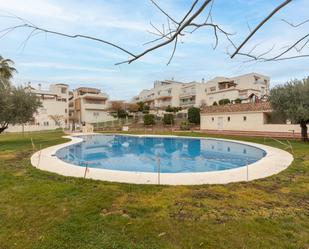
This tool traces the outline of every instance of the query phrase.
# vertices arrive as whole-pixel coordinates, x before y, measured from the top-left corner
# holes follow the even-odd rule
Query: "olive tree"
[[[301,127],[302,140],[308,142],[308,130],[307,125],[309,122],[309,77],[302,80],[294,80],[286,83],[286,84],[274,87],[271,91],[269,100],[274,111],[279,114],[295,123],[299,123]]]
[[[1,133],[8,128],[9,124],[19,124],[23,125],[31,120],[33,116],[37,109],[41,104],[37,97],[33,94],[27,91],[21,87],[15,87],[11,85],[10,80],[13,76],[13,73],[17,71],[13,66],[13,62],[0,56],[0,133]]]
[[[195,107],[190,107],[188,110],[188,120],[190,123],[199,124],[200,124],[200,109]]]

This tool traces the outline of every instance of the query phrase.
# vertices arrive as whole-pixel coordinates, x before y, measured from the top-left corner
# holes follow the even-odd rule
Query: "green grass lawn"
[[[55,249],[126,248],[162,249],[167,248],[232,248],[251,249],[262,248],[269,249],[282,248],[309,249],[309,145],[299,142],[292,142],[295,159],[292,165],[286,170],[277,175],[260,180],[223,185],[183,186],[153,186],[121,184],[65,177],[38,170],[31,166],[29,158],[32,153],[31,136],[37,148],[50,146],[65,141],[60,131],[28,134],[0,134],[0,249],[18,248]],[[265,144],[282,148],[282,145],[274,141],[267,140]],[[241,139],[264,144],[264,139],[250,138]],[[184,135],[201,135],[196,133],[180,133]]]

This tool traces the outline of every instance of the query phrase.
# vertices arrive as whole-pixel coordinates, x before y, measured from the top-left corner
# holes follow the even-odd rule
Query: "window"
[[[214,122],[214,117],[212,117],[212,122]]]
[[[210,91],[213,92],[211,91],[216,91],[216,87],[210,87]]]
[[[65,113],[67,113],[67,109],[65,109]]]
[[[243,116],[243,121],[247,121],[247,117],[245,116]]]
[[[49,122],[47,121],[48,122],[44,122],[44,126],[49,126]]]
[[[66,93],[66,88],[61,88],[61,93],[64,94]]]
[[[227,117],[227,121],[230,122],[230,117]]]

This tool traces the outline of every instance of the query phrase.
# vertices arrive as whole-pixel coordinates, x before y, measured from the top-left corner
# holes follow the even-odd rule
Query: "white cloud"
[[[58,63],[48,62],[22,62],[17,64],[19,66],[35,68],[46,68],[64,70],[74,70],[79,71],[98,72],[104,73],[109,72],[115,72],[118,70],[102,68],[92,67],[88,67],[75,65],[69,64]]]
[[[13,13],[16,15],[23,17],[26,15],[30,17],[31,16],[38,17],[62,19],[62,20],[73,21],[79,17],[76,15],[74,15],[64,8],[47,0],[41,1],[43,0],[26,0],[28,1],[20,0],[0,0],[0,9],[6,11]]]
[[[213,51],[212,46],[215,41],[212,29],[202,29],[192,35],[183,38],[184,43],[179,45],[171,65],[167,67],[166,64],[172,52],[172,44],[151,53],[130,65],[122,65],[115,68],[114,63],[128,59],[127,55],[118,50],[102,44],[81,39],[72,40],[50,35],[33,37],[22,55],[15,49],[27,35],[27,31],[23,30],[18,31],[1,41],[2,52],[6,57],[14,59],[19,72],[18,81],[35,80],[48,83],[59,81],[75,86],[82,85],[103,86],[112,97],[123,98],[134,95],[144,88],[150,88],[153,80],[175,77],[175,79],[189,81],[198,80],[203,77],[207,79],[217,75],[230,76],[255,71],[267,74],[276,82],[287,80],[294,77],[301,77],[307,73],[307,60],[284,61],[275,63],[242,63],[242,58],[238,57],[232,60],[225,53],[227,44],[221,36],[218,49]],[[8,11],[27,19],[38,25],[62,32],[87,34],[115,42],[136,53],[144,50],[146,46],[141,45],[154,37],[144,31],[151,28],[149,21],[159,25],[166,21],[165,17],[149,1],[133,0],[128,1],[116,0],[110,1],[106,0],[88,1],[66,0],[0,0],[0,10]],[[219,23],[229,31],[239,31],[233,38],[238,45],[248,33],[247,21],[253,26],[264,17],[265,13],[276,5],[276,1],[259,0],[255,1],[238,0],[233,3],[227,1],[215,2],[214,21]],[[263,43],[257,48],[256,53],[267,50],[274,42],[278,48],[290,43],[300,35],[299,30],[288,30],[279,19],[286,16],[291,21],[296,23],[307,17],[309,0],[295,1],[277,15],[263,27],[243,49],[248,51],[256,43]],[[180,18],[190,4],[189,1],[181,0],[158,0],[159,4],[176,18]],[[0,18],[0,30],[7,27],[9,20]]]

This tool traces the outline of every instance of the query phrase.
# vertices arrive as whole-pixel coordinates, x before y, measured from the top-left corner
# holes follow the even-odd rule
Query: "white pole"
[[[160,185],[160,156],[157,157],[158,169],[158,185]]]
[[[249,181],[249,176],[248,165],[248,161],[246,159],[246,169],[247,173],[246,171],[247,177],[247,181]]]

